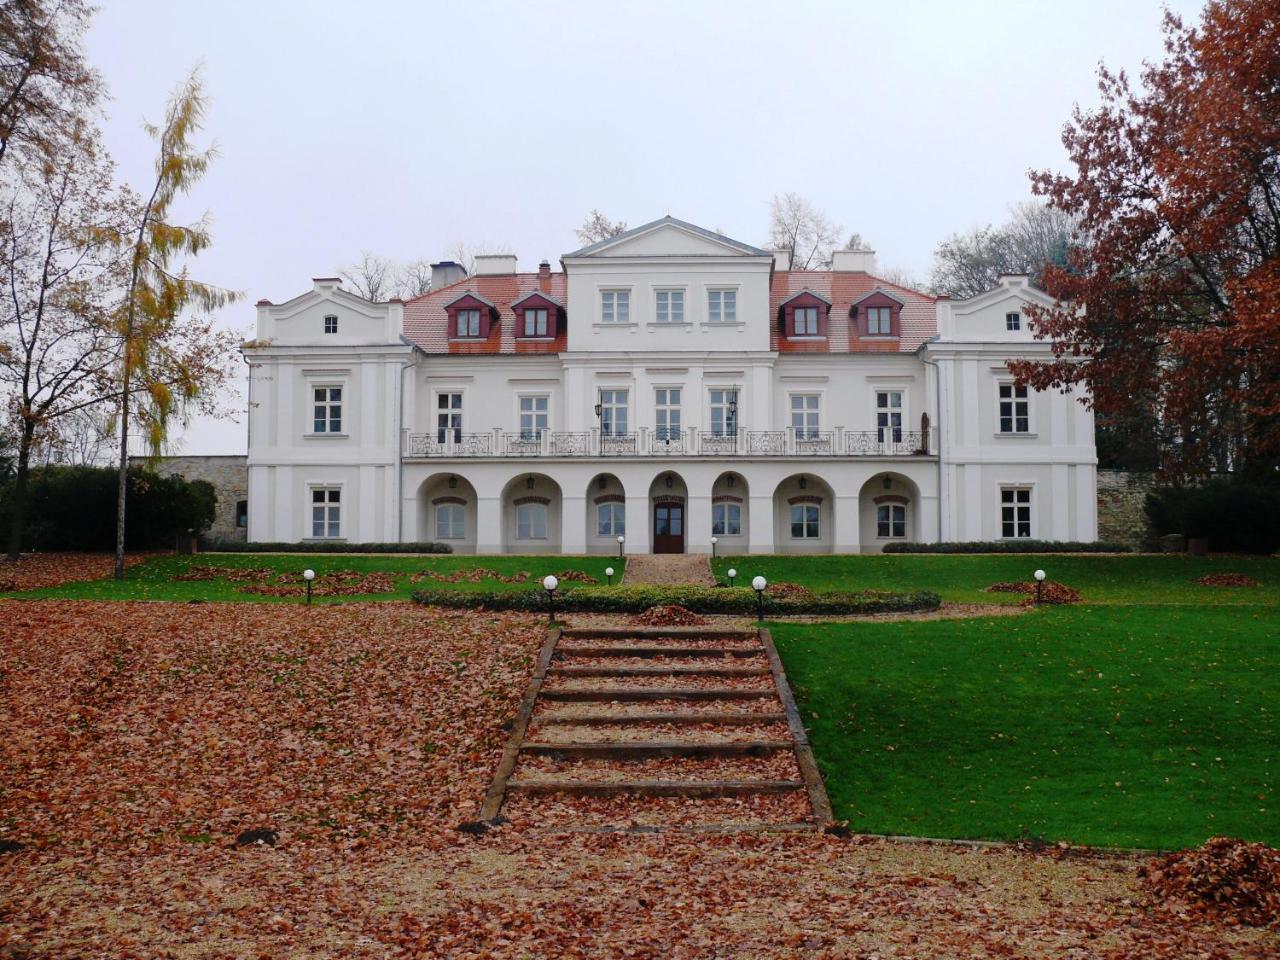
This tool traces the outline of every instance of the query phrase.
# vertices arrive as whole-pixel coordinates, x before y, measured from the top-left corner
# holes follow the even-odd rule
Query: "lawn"
[[[110,579],[78,580],[51,587],[0,596],[108,600],[202,600],[242,602],[302,602],[306,589],[299,579],[302,571],[309,568],[317,572],[315,603],[361,600],[406,600],[414,590],[427,587],[467,591],[511,591],[534,590],[544,574],[575,571],[605,582],[607,566],[615,569],[614,583],[618,582],[626,561],[604,556],[514,556],[298,554],[213,554],[193,556],[157,556],[128,569],[124,581]],[[213,579],[178,579],[201,567],[232,571],[265,570],[270,572],[259,585],[220,577]],[[529,580],[514,583],[492,577],[454,582],[420,576],[426,571],[442,576],[482,568],[509,578],[527,572]],[[359,590],[361,584],[377,590],[325,597],[326,584],[344,580]],[[282,595],[261,594],[244,588],[264,585],[282,589]],[[574,581],[564,580],[562,589],[573,589]],[[370,575],[385,575],[385,579],[359,580]]]

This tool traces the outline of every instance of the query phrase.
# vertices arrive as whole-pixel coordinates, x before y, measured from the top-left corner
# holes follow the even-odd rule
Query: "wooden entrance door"
[[[654,553],[683,553],[685,548],[684,541],[684,504],[676,502],[663,502],[654,505],[654,528],[653,545]]]

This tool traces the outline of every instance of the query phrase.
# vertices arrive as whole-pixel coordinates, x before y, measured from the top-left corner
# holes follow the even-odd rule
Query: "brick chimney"
[[[540,262],[538,272],[538,288],[541,293],[549,295],[551,291],[551,270],[549,261],[545,260]]]

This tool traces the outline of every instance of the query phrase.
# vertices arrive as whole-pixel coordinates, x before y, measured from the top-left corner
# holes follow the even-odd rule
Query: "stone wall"
[[[1144,510],[1145,497],[1156,485],[1154,474],[1101,469],[1097,474],[1098,534],[1099,540],[1124,542],[1138,548],[1150,548],[1153,537]]]
[[[213,484],[217,498],[214,523],[205,535],[208,539],[245,541],[248,528],[236,524],[237,503],[247,501],[247,457],[243,455],[192,456],[167,456],[156,458],[133,457],[130,462],[148,468],[163,476],[178,475],[189,481],[203,480]]]

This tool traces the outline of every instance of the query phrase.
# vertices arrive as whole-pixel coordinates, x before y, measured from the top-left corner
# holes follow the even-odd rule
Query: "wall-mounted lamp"
[[[667,474],[665,480],[665,486],[669,489],[673,488],[674,483],[674,479],[671,474]]]
[[[534,477],[531,475],[526,478],[526,488],[531,490],[535,487],[535,482]]]
[[[802,475],[799,479],[799,488],[802,490],[807,489],[808,482],[806,477]]]
[[[456,489],[458,484],[457,476],[450,476],[447,481],[447,485],[449,489]]]

